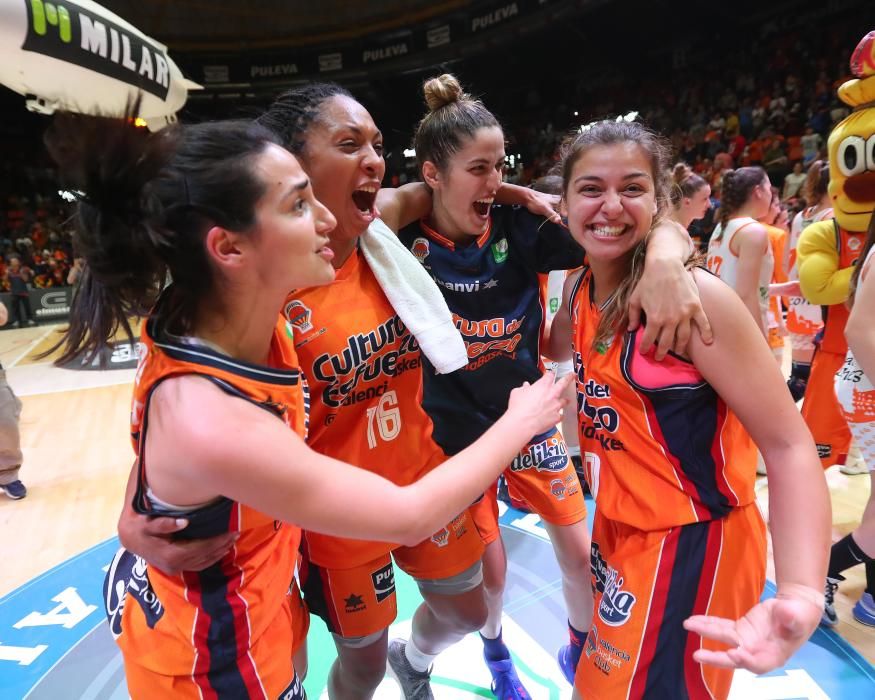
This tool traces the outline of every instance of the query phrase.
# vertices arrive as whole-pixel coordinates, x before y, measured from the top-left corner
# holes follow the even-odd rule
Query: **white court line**
[[[7,367],[7,369],[14,367],[17,363],[27,355],[34,349],[58,327],[56,325],[52,325],[47,328],[43,334],[38,337],[27,346]]]

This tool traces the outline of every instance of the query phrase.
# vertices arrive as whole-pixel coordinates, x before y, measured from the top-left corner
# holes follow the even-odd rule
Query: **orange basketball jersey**
[[[292,606],[289,600],[301,530],[224,497],[193,510],[159,502],[148,489],[149,458],[145,451],[150,397],[159,384],[170,377],[195,374],[208,379],[233,398],[250,401],[282,421],[299,434],[305,436],[307,392],[285,320],[277,319],[267,367],[230,358],[201,343],[167,334],[156,313],[147,323],[142,334],[144,351],[135,379],[131,428],[140,471],[133,507],[142,514],[189,518],[189,525],[177,535],[183,539],[207,537],[226,532],[239,532],[239,540],[222,560],[202,571],[170,576],[122,549],[110,566],[105,591],[110,626],[124,654],[129,689],[133,697],[196,697],[207,698],[277,698],[298,684],[290,658],[293,648],[294,615],[304,614],[300,605]]]
[[[752,441],[735,416],[690,362],[672,354],[660,363],[639,353],[640,331],[615,336],[612,343],[592,346],[601,313],[594,302],[591,272],[585,267],[573,287],[569,310],[572,321],[574,358],[578,397],[578,423],[585,473],[600,513],[611,520],[649,531],[724,517],[733,507],[753,502],[756,455]]]
[[[420,351],[417,342],[394,311],[366,262],[357,249],[337,272],[336,280],[329,286],[294,291],[287,300],[284,313],[293,328],[297,352],[311,388],[312,404],[309,444],[314,450],[379,474],[399,485],[409,484],[447,458],[432,440],[432,423],[422,407],[422,376]],[[349,568],[369,562],[394,548],[392,544],[338,538],[306,532],[308,555],[313,562],[322,567]]]

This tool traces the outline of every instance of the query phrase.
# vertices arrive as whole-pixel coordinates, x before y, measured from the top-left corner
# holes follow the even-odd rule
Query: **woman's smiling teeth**
[[[595,236],[605,238],[613,238],[618,237],[626,231],[627,226],[623,225],[593,225],[589,227]]]

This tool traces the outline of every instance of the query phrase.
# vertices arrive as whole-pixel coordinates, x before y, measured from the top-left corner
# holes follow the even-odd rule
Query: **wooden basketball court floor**
[[[24,461],[21,476],[29,491],[25,500],[13,501],[0,494],[0,542],[3,550],[0,568],[0,598],[21,587],[44,572],[115,535],[116,523],[133,455],[128,437],[129,404],[134,370],[78,371],[55,368],[48,360],[36,360],[35,356],[52,345],[57,336],[57,326],[0,331],[0,357],[10,383],[23,402],[21,427]],[[869,475],[846,476],[834,468],[826,472],[833,504],[833,541],[840,538],[855,528],[869,495]],[[837,633],[871,663],[875,663],[875,628],[864,627],[852,619],[851,608],[866,586],[863,567],[850,569],[836,599],[840,617]],[[761,478],[756,489],[765,513],[769,485]],[[769,578],[774,581],[770,554]]]

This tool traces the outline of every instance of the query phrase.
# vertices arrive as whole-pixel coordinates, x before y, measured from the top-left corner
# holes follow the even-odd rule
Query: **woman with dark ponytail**
[[[559,420],[561,383],[550,387],[549,378],[514,395],[504,420],[470,452],[448,461],[418,482],[402,488],[374,474],[313,452],[304,442],[310,400],[293,344],[291,327],[280,315],[289,289],[326,284],[335,278],[327,235],[336,225],[335,217],[314,197],[310,183],[296,159],[276,143],[275,134],[251,122],[210,123],[151,134],[123,120],[64,116],[57,119],[47,141],[63,172],[83,194],[78,207],[77,248],[85,258],[87,271],[65,340],[64,358],[94,351],[120,327],[130,332],[128,317],[151,309],[142,333],[144,349],[135,382],[131,431],[138,464],[128,495],[138,513],[188,521],[175,537],[182,540],[232,533],[236,538],[231,549],[203,570],[170,574],[122,548],[110,564],[104,590],[110,626],[124,656],[128,689],[132,698],[302,698],[302,689],[292,658],[308,619],[299,599],[289,594],[303,526],[316,531],[412,544],[426,538],[460,511],[491,483],[532,431],[542,430]]]
[[[718,217],[718,224],[709,242],[707,258],[708,268],[736,291],[757,322],[765,338],[768,333],[768,298],[774,263],[766,229],[757,221],[768,213],[771,201],[771,185],[764,170],[757,166],[727,171],[723,177],[721,205]]]

